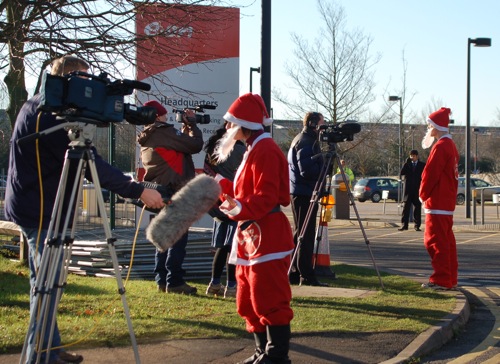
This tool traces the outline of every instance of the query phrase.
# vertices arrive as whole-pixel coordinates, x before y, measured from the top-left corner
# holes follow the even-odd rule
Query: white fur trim
[[[247,260],[241,258],[237,258],[235,262],[230,264],[234,264],[246,266],[250,266],[261,263],[267,262],[269,261],[282,259],[292,254],[294,250],[288,250],[290,251],[285,251],[267,254],[259,257],[257,258]]]
[[[230,216],[234,216],[238,215],[241,211],[242,210],[242,206],[240,202],[236,200],[235,199],[236,205],[233,209],[232,209],[228,211],[224,212],[225,213]]]
[[[429,123],[436,129],[440,131],[449,131],[449,128],[440,126],[434,122],[434,121],[429,118],[427,120],[428,124]]]
[[[263,125],[268,126],[272,124],[273,119],[269,118],[264,118],[263,120],[263,124],[260,124],[255,122],[251,122],[241,119],[238,118],[228,112],[222,117],[227,121],[241,126],[242,127],[252,130],[259,130],[263,129]]]
[[[271,118],[264,118],[263,123],[264,126],[269,126],[273,123],[273,119]]]
[[[425,208],[424,211],[427,214],[445,215],[453,215],[454,213],[454,211],[445,210],[429,209]]]

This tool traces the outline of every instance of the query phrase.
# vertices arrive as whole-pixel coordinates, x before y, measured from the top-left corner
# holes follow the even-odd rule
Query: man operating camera
[[[42,95],[37,94],[23,105],[17,117],[10,144],[9,168],[5,198],[5,215],[8,220],[18,224],[28,241],[29,249],[30,284],[30,311],[35,313],[35,285],[47,234],[49,227],[67,150],[70,140],[66,131],[62,128],[44,135],[35,141],[17,143],[20,139],[40,132],[64,122],[64,119],[58,119],[51,113],[38,111]],[[146,189],[140,184],[133,181],[116,168],[112,167],[99,156],[94,147],[95,163],[102,187],[128,198],[140,198],[144,204],[153,208],[161,208],[164,204],[160,193],[154,190]],[[50,74],[60,76],[76,71],[88,72],[89,66],[86,61],[72,56],[65,56],[54,60]],[[83,360],[83,356],[68,353],[62,349],[55,349],[50,351],[49,363],[78,363]],[[56,324],[54,329],[51,347],[61,348],[61,338]],[[56,297],[52,294],[47,322],[51,322],[56,304]],[[47,329],[43,343],[41,357],[45,363],[45,351],[48,345],[50,333]],[[69,211],[68,203],[72,188],[66,188],[63,211]],[[38,338],[34,338],[35,326],[31,325],[27,338],[32,343]],[[76,176],[69,173],[68,183],[73,184]],[[33,351],[28,347],[27,358],[33,357]],[[87,178],[93,180],[87,170]]]
[[[145,106],[154,107],[157,111],[157,119],[155,123],[145,127],[138,137],[138,142],[141,147],[141,157],[145,172],[144,181],[154,182],[164,186],[169,186],[173,191],[177,191],[196,175],[192,155],[201,151],[203,147],[202,133],[196,124],[193,110],[186,109],[182,115],[183,124],[181,130],[176,129],[172,124],[167,123],[167,110],[158,102],[154,100],[145,102]],[[183,279],[184,272],[182,265],[186,252],[186,247],[188,239],[187,231],[173,246],[165,251],[155,251],[155,280],[158,286],[158,291],[171,293],[196,294],[196,288],[189,285]]]

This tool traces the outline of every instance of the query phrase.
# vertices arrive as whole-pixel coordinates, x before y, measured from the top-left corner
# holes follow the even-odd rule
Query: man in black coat
[[[324,162],[321,156],[321,148],[318,139],[319,127],[325,124],[323,115],[317,112],[308,112],[303,119],[303,129],[292,141],[288,154],[290,185],[291,202],[294,224],[294,241],[297,251],[294,255],[290,276],[290,283],[313,286],[325,286],[316,277],[313,266],[313,257],[315,240],[318,205],[313,206],[307,222],[306,220],[314,190],[322,171]],[[299,245],[299,238],[303,238]]]
[[[30,285],[30,311],[32,315],[38,312],[36,295],[41,293],[37,290],[37,277],[42,265],[42,257],[46,239],[52,219],[52,213],[59,194],[59,186],[70,141],[68,131],[62,128],[43,135],[38,139],[23,143],[17,143],[25,138],[66,122],[66,119],[58,119],[52,112],[39,111],[42,95],[37,94],[23,104],[16,119],[10,142],[9,169],[5,194],[5,218],[19,225],[23,234],[27,239],[29,249]],[[41,350],[39,362],[45,362],[49,344],[52,349],[48,355],[47,362],[54,363],[81,363],[83,356],[67,352],[63,347],[55,316],[59,295],[50,294],[47,312],[43,311],[38,316],[36,324],[46,321],[50,324],[53,318],[55,324],[53,330],[45,330],[43,338],[36,335],[36,325],[30,325],[27,337],[30,343],[24,356],[28,359],[34,359],[38,354],[37,349]],[[152,208],[162,208],[164,204],[161,194],[153,189],[148,189],[133,180],[118,169],[108,164],[97,152],[95,148],[91,146],[94,157],[94,161],[101,186],[124,197],[136,199],[140,198],[144,204]],[[51,71],[53,76],[62,76],[76,71],[87,72],[90,67],[86,61],[73,56],[64,56],[53,61]],[[71,162],[65,187],[62,191],[64,195],[61,211],[73,214],[78,206],[70,206],[71,187],[80,176],[76,175],[76,163]],[[62,265],[50,259],[51,269],[56,269],[55,283],[62,272]],[[90,168],[86,168],[86,177],[91,180]],[[62,222],[66,219],[66,214],[60,218]],[[54,238],[49,236],[47,242]],[[68,216],[68,221],[74,220]]]
[[[421,203],[419,199],[419,190],[421,182],[421,178],[425,163],[418,160],[418,150],[411,150],[410,155],[406,162],[403,166],[400,173],[400,178],[404,178],[405,182],[404,197],[403,196],[404,206],[401,221],[403,225],[398,230],[402,231],[407,230],[410,218],[410,213],[412,204],[414,207],[413,215],[414,227],[416,231],[420,231],[421,221]]]

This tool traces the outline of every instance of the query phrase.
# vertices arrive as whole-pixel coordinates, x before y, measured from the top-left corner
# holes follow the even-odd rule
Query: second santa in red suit
[[[419,197],[423,204],[426,215],[424,238],[424,244],[430,256],[433,272],[428,282],[421,285],[426,288],[448,290],[456,287],[458,279],[458,261],[455,237],[453,231],[453,215],[455,208],[458,183],[458,169],[459,155],[448,129],[450,108],[442,108],[428,116],[428,131],[422,143],[423,149],[431,146],[435,138],[437,141],[431,150],[426,164],[422,174],[422,179],[419,193]]]
[[[290,204],[288,165],[283,153],[268,133],[264,133],[263,126],[271,123],[263,99],[257,94],[246,94],[236,99],[223,118],[228,122],[228,131],[216,150],[220,159],[226,158],[236,140],[243,140],[246,144],[247,150],[233,182],[216,176],[222,188],[224,202],[220,207],[230,218],[239,222],[233,243],[231,262],[237,264],[237,311],[245,319],[247,330],[255,335],[256,353],[242,363],[291,363],[288,357],[290,334],[290,322],[294,316],[290,306],[291,292],[288,277],[291,256],[294,246],[292,233],[289,220],[279,207]]]

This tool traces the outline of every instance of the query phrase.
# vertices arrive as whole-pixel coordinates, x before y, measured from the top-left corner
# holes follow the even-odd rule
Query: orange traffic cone
[[[325,208],[323,209],[318,229],[318,233],[321,233],[321,240],[316,240],[314,249],[315,253],[313,257],[313,264],[316,275],[335,278],[335,274],[330,267],[330,254],[328,232],[328,223],[331,219],[331,210],[335,202],[335,201],[332,195],[323,198],[322,203]]]

